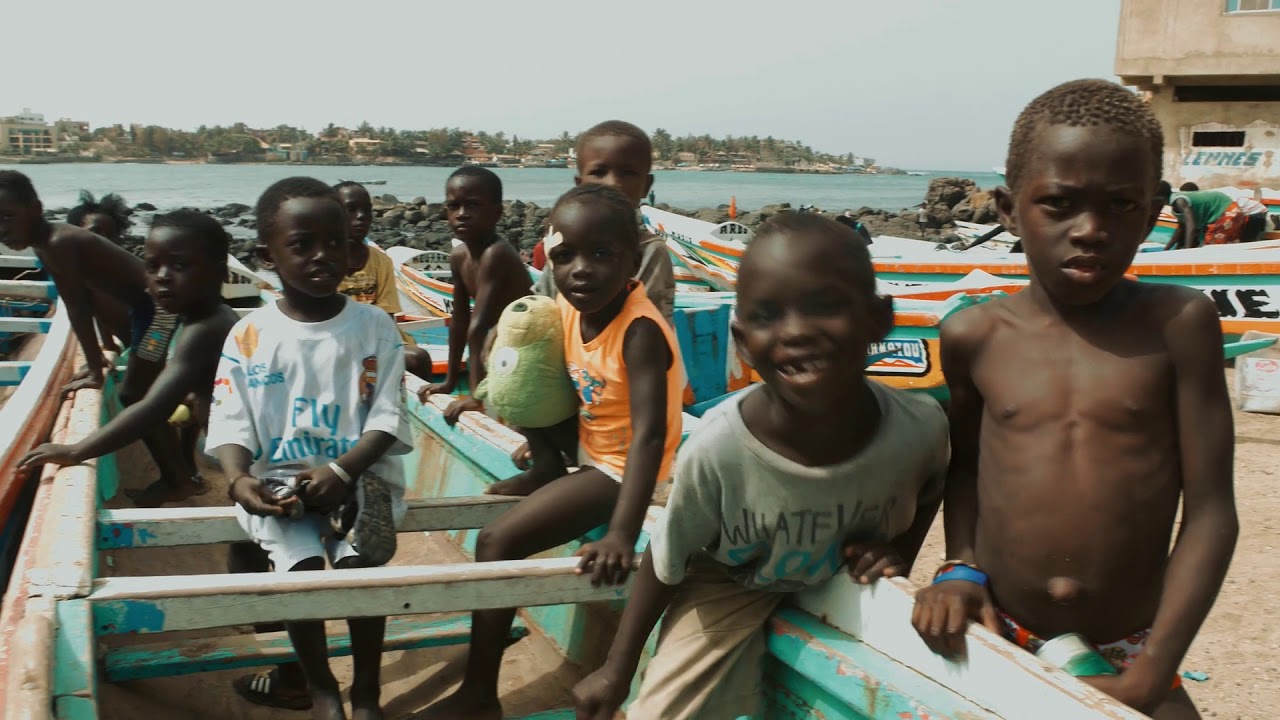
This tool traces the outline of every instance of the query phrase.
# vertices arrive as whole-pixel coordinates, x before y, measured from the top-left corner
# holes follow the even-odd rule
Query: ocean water
[[[363,166],[86,164],[1,165],[0,169],[16,169],[31,177],[47,209],[67,208],[76,204],[79,191],[84,188],[99,196],[114,191],[131,204],[148,202],[163,210],[186,206],[206,208],[233,202],[251,205],[269,184],[292,175],[310,175],[331,184],[343,180],[387,180],[386,185],[369,187],[374,195],[391,194],[404,201],[420,195],[431,201],[442,201],[444,184],[452,168]],[[738,209],[745,212],[772,203],[808,204],[827,210],[857,209],[864,206],[895,211],[920,203],[932,176],[970,177],[982,188],[991,188],[1003,182],[996,173],[937,172],[927,176],[883,175],[815,175],[718,172],[656,171],[654,189],[657,201],[689,210],[726,204],[735,196]],[[574,172],[568,169],[497,169],[506,197],[547,206],[572,185]]]

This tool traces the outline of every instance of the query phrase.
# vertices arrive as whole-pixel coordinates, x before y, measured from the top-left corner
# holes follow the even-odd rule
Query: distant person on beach
[[[1196,191],[1173,193],[1168,182],[1160,181],[1159,196],[1165,204],[1170,205],[1178,221],[1178,226],[1165,249],[1193,248],[1209,245],[1244,243],[1257,241],[1266,229],[1267,219],[1267,208],[1257,201],[1243,197],[1236,199],[1220,191]]]
[[[1191,287],[1126,280],[1124,275],[1164,206],[1158,195],[1164,134],[1148,106],[1133,92],[1105,80],[1079,80],[1055,87],[1034,100],[1021,113],[1011,134],[1006,187],[995,190],[1001,222],[1022,239],[1031,275],[1027,290],[956,313],[942,325],[943,368],[950,391],[952,454],[944,504],[948,561],[938,568],[931,586],[918,592],[913,622],[926,644],[950,657],[964,654],[966,621],[974,619],[1032,653],[1064,634],[1079,633],[1120,673],[1080,679],[1158,720],[1199,717],[1179,678],[1178,667],[1216,599],[1233,553],[1239,528],[1233,493],[1233,420],[1221,360],[1222,336],[1217,309],[1205,295]]]
[[[855,217],[851,211],[847,211],[835,217],[835,221],[840,223],[852,229],[867,246],[873,244],[873,238],[863,223]]]
[[[28,177],[15,171],[0,171],[0,242],[19,250],[31,248],[54,281],[87,364],[75,374],[63,391],[102,387],[107,364],[95,332],[93,298],[105,297],[129,307],[131,351],[118,398],[127,407],[143,398],[164,366],[169,344],[179,318],[158,308],[149,291],[147,274],[143,261],[107,239],[78,227],[44,220],[42,203]],[[179,455],[174,449],[156,446],[149,439],[148,446],[174,499],[204,492],[200,479],[186,474],[182,464],[172,460]]]
[[[515,247],[494,231],[502,213],[502,184],[497,175],[486,168],[469,165],[455,170],[446,183],[446,210],[449,224],[460,244],[454,247],[451,254],[451,267],[453,280],[453,306],[449,337],[448,366],[444,382],[427,384],[419,390],[419,397],[424,403],[430,394],[454,392],[460,379],[464,349],[468,354],[469,384],[467,393],[473,393],[485,376],[483,349],[489,334],[508,304],[529,294],[529,274]],[[447,422],[453,425],[463,412],[483,409],[480,401],[469,395],[453,401],[443,414]]]
[[[675,334],[634,277],[640,261],[640,237],[633,198],[608,185],[583,183],[561,196],[548,219],[554,229],[548,253],[558,289],[567,365],[582,404],[580,412],[552,428],[523,430],[533,450],[533,468],[489,487],[491,494],[528,496],[479,532],[475,556],[479,562],[522,559],[571,541],[607,523],[608,530],[602,539],[581,547],[579,572],[591,574],[594,583],[621,584],[631,571],[636,542],[657,482],[668,480],[681,435],[684,371]],[[516,609],[474,611],[470,650],[461,688],[416,716],[421,720],[465,719],[500,720],[503,716],[498,696],[499,669]]]
[[[333,186],[347,212],[349,223],[348,274],[339,286],[338,292],[352,298],[358,302],[377,306],[394,319],[402,311],[395,281],[394,266],[389,256],[366,239],[373,220],[371,198],[364,186],[352,181],[345,181]],[[405,350],[405,366],[407,371],[427,381],[431,379],[432,362],[426,350],[418,346],[411,336],[400,330]]]
[[[117,244],[121,243],[132,222],[129,216],[131,212],[123,198],[113,193],[106,195],[99,201],[89,191],[81,190],[79,198],[80,204],[70,210],[66,220],[68,224],[86,229]],[[129,344],[130,335],[129,308],[110,298],[95,293],[92,304],[103,351],[120,352],[120,345],[115,341],[117,337]]]
[[[651,191],[654,180],[652,173],[652,144],[647,134],[634,124],[611,119],[591,127],[578,138],[576,150],[577,173],[574,179],[575,184],[603,184],[618,188],[631,199],[637,209]],[[634,276],[644,284],[646,294],[670,325],[672,321],[675,293],[674,269],[663,238],[642,229],[640,268]],[[554,297],[557,293],[551,270],[553,260],[533,289],[539,294]],[[555,231],[550,227],[548,235]]]
[[[761,717],[767,618],[791,593],[829,581],[844,565],[857,583],[871,583],[883,577],[907,576],[935,516],[942,495],[948,455],[946,417],[934,400],[869,381],[863,373],[870,345],[884,340],[893,325],[892,300],[879,295],[867,246],[844,226],[815,214],[782,213],[762,225],[741,261],[733,336],[764,382],[711,410],[680,451],[675,481],[664,518],[650,539],[605,665],[574,687],[577,718],[611,720],[628,694],[644,645],[660,617],[664,627],[628,717],[664,719]],[[763,528],[743,527],[746,517],[770,519]],[[782,518],[796,522],[785,532]]]
[[[927,233],[928,225],[930,219],[929,212],[925,204],[923,203],[919,205],[916,215],[917,215],[917,223],[918,229],[921,235],[925,235]]]
[[[144,262],[150,291],[160,308],[178,318],[181,324],[175,335],[173,354],[143,397],[76,445],[43,444],[21,460],[20,469],[34,468],[43,464],[74,465],[114,452],[137,440],[145,441],[161,469],[161,478],[133,498],[137,506],[152,507],[204,492],[207,488],[199,482],[195,460],[196,435],[206,426],[215,372],[226,336],[239,317],[222,299],[221,290],[227,271],[228,236],[218,220],[197,211],[183,210],[155,217],[144,245]],[[168,419],[189,396],[194,396],[194,421],[175,431]]]
[[[381,308],[356,302],[336,291],[348,271],[348,219],[336,192],[314,178],[296,177],[277,181],[262,194],[256,206],[259,263],[279,274],[283,296],[236,322],[224,345],[215,383],[208,441],[225,471],[238,522],[253,542],[232,544],[228,561],[231,572],[280,572],[324,570],[326,556],[335,569],[377,567],[391,560],[396,548],[396,525],[405,514],[403,462],[393,456],[411,451],[412,439],[402,413],[405,351],[393,321]],[[289,698],[297,708],[312,707],[313,718],[345,719],[339,685],[329,668],[324,621],[286,621],[285,625],[306,682],[306,692]],[[385,617],[348,618],[354,671],[349,695],[355,720],[380,719],[380,670]],[[235,681],[238,693],[257,703],[289,708],[278,697],[256,691],[254,675]]]

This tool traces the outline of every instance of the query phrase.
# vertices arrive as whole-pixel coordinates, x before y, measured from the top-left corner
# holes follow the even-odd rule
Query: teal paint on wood
[[[767,643],[770,654],[836,698],[842,698],[857,712],[872,718],[932,719],[986,716],[986,711],[932,680],[910,669],[891,658],[799,610],[784,607],[769,620]]]
[[[93,620],[95,631],[99,634],[131,634],[147,632],[161,632],[165,630],[165,613],[157,603],[137,600],[119,600],[93,604]]]
[[[575,716],[575,711],[571,708],[560,709],[542,712],[513,719],[514,720],[574,720]]]
[[[1231,342],[1224,344],[1223,351],[1224,355],[1224,359],[1232,359],[1241,355],[1270,347],[1276,343],[1277,338],[1263,338],[1254,340]]]
[[[286,632],[276,632],[253,635],[237,635],[214,639],[204,638],[186,641],[122,647],[108,650],[103,663],[105,677],[110,683],[277,664],[296,661],[296,654]],[[470,637],[470,616],[424,621],[419,619],[395,618],[388,619],[384,642],[384,651],[405,650],[466,644]],[[350,636],[343,633],[328,638],[328,653],[330,657],[342,657],[351,655]],[[508,638],[512,643],[528,635],[528,627],[517,618]]]
[[[99,715],[95,699],[75,696],[61,696],[54,699],[54,709],[56,720],[98,720]]]
[[[763,685],[765,715],[770,720],[810,720],[817,717],[826,720],[872,720],[872,717],[856,712],[846,701],[836,697],[776,658],[767,657],[765,661]]]
[[[0,386],[10,386],[20,384],[22,380],[29,372],[32,366],[31,361],[0,361]]]
[[[52,693],[59,718],[96,718],[96,670],[94,650],[95,640],[90,618],[90,608],[87,599],[57,601],[55,609],[57,626],[54,643],[54,669]],[[61,702],[66,698],[73,698],[81,702]]]
[[[729,332],[728,328],[731,309],[727,304],[677,310],[673,316],[676,333],[690,388],[693,392],[695,403],[706,401],[725,394],[727,387],[727,360]]]

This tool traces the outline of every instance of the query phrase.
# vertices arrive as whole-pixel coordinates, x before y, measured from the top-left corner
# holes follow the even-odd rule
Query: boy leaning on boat
[[[913,621],[925,642],[948,657],[963,653],[966,621],[977,620],[1032,652],[1075,641],[1077,657],[1096,653],[1106,659],[1081,678],[1124,703],[1162,720],[1199,717],[1178,676],[1178,667],[1220,590],[1238,534],[1232,476],[1233,420],[1222,368],[1220,323],[1214,303],[1193,288],[1126,280],[1124,274],[1158,217],[1163,132],[1150,110],[1133,92],[1103,80],[1084,80],[1053,88],[1026,107],[1013,129],[1008,158],[1008,187],[996,190],[1001,223],[1023,240],[1031,278],[1027,290],[972,307],[949,318],[942,328],[943,367],[951,394],[952,456],[945,497],[947,557],[931,586],[919,591]],[[1169,550],[1180,500],[1182,513],[1176,540]]]
[[[869,344],[883,340],[894,324],[891,299],[877,295],[868,249],[850,228],[813,214],[783,214],[762,225],[740,266],[735,341],[765,382],[713,409],[682,449],[665,519],[652,536],[606,664],[574,689],[579,718],[610,719],[627,696],[646,638],[665,611],[659,647],[627,716],[642,719],[755,717],[759,708],[765,620],[787,593],[829,580],[844,563],[859,582],[907,574],[937,511],[948,455],[946,419],[936,402],[868,381],[863,373]]]

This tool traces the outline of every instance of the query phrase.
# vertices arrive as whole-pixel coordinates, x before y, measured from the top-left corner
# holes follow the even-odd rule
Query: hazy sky
[[[865,155],[905,168],[985,170],[1002,163],[1012,122],[1026,101],[1057,83],[1081,77],[1112,77],[1120,0],[969,0],[856,0],[761,2],[612,2],[475,0],[471,2],[295,2],[223,0],[209,3],[58,0],[32,32],[4,32],[8,71],[0,88],[0,115],[30,107],[50,118],[69,117],[99,125],[134,122],[184,128],[242,121],[255,127],[291,124],[315,131],[329,122],[352,127],[363,121],[402,128],[449,126],[538,137],[578,131],[613,117],[672,132],[771,136],[803,140],[819,151]]]

